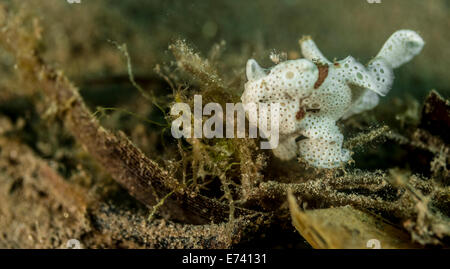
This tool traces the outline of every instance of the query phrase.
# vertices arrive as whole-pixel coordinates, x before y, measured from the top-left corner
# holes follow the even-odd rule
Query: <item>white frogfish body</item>
[[[412,30],[401,30],[396,32],[390,37],[376,57],[366,67],[350,56],[340,61],[332,62],[325,58],[310,37],[303,38],[300,42],[302,53],[305,58],[285,61],[269,69],[261,68],[255,60],[251,59],[247,62],[246,72],[248,81],[245,85],[245,90],[241,98],[244,104],[255,103],[280,103],[279,134],[280,141],[278,147],[273,149],[274,155],[283,160],[289,160],[299,155],[311,165],[320,168],[335,168],[351,160],[350,152],[342,147],[344,137],[337,126],[336,121],[375,107],[378,103],[380,96],[385,96],[389,91],[393,82],[393,69],[409,61],[420,52],[424,44],[422,38]]]

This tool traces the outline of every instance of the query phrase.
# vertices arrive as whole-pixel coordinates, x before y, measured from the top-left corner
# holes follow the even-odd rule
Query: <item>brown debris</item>
[[[329,66],[325,64],[320,64],[316,63],[317,68],[318,66],[319,73],[318,78],[314,85],[314,89],[318,89],[323,83],[327,77],[328,75],[329,70]]]
[[[358,249],[371,248],[394,249],[399,249],[422,248],[417,244],[413,244],[410,240],[407,233],[380,218],[362,211],[354,209],[350,206],[324,209],[310,210],[301,210],[298,205],[293,195],[289,194],[288,198],[293,224],[301,235],[316,249]]]
[[[149,207],[156,204],[156,199],[165,195],[175,189],[174,197],[176,201],[170,199],[165,205],[174,217],[179,218],[191,223],[203,223],[211,221],[221,222],[227,219],[228,205],[192,192],[182,186],[156,163],[148,158],[123,135],[114,135],[102,127],[87,108],[77,90],[63,74],[47,66],[39,57],[32,47],[27,46],[25,51],[17,51],[24,48],[14,46],[18,39],[25,39],[27,32],[16,32],[13,25],[3,22],[5,31],[0,37],[0,42],[16,57],[21,75],[35,81],[34,88],[39,85],[47,97],[50,104],[56,105],[59,116],[78,141],[104,168],[119,183],[128,190],[130,194]],[[236,207],[236,216],[243,216],[254,212]]]
[[[432,90],[426,99],[423,107],[422,114],[421,123],[418,127],[429,131],[431,134],[439,136],[443,139],[446,144],[450,144],[450,134],[448,130],[450,130],[450,102],[441,97],[437,91]]]
[[[300,108],[298,112],[296,114],[296,119],[300,121],[301,120],[305,117],[306,113],[304,109],[302,108]]]

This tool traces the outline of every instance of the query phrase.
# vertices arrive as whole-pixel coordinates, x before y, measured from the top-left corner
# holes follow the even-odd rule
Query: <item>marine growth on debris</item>
[[[284,160],[289,160],[299,155],[311,165],[320,168],[335,168],[349,161],[351,156],[349,150],[342,148],[343,136],[336,124],[337,120],[374,108],[379,103],[379,95],[385,96],[391,88],[394,78],[393,69],[409,61],[422,50],[424,43],[423,39],[415,32],[411,30],[399,30],[388,39],[376,57],[365,66],[357,61],[351,56],[339,61],[331,62],[322,54],[310,37],[304,37],[299,41],[304,58],[285,61],[267,69],[260,67],[254,59],[247,60],[246,73],[248,81],[245,85],[245,90],[241,98],[244,104],[255,103],[280,103],[279,131],[279,145],[273,151],[275,156]]]

